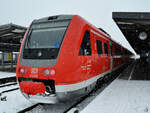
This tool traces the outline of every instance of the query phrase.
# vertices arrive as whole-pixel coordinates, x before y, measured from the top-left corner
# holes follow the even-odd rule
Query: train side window
[[[106,43],[104,43],[105,56],[108,56],[108,47]]]
[[[112,42],[110,42],[110,51],[112,57],[113,55],[112,46]]]
[[[102,56],[103,55],[102,46],[102,42],[100,40],[96,40],[97,46],[97,50],[98,56]]]
[[[120,55],[121,52],[119,48],[116,48],[116,55]]]
[[[90,56],[91,54],[91,44],[90,37],[90,33],[87,29],[87,31],[85,31],[85,33],[80,47],[79,56]]]

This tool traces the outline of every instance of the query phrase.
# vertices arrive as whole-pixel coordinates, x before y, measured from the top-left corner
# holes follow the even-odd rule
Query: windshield
[[[37,48],[59,48],[63,38],[66,28],[65,27],[61,27],[59,28],[51,28],[37,29],[33,29],[29,35],[25,49],[26,48],[34,49]]]
[[[39,27],[39,24],[33,24],[30,29],[26,39],[24,48],[23,53],[23,58],[26,59],[56,59],[58,55],[60,48],[62,42],[67,28],[67,26],[53,27],[47,27],[43,26],[48,24],[43,23],[45,24],[41,24]],[[43,25],[42,28],[41,25]]]

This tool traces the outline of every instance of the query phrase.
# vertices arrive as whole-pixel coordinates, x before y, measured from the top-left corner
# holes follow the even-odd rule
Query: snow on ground
[[[0,79],[10,77],[15,77],[16,75],[16,73],[3,72],[0,72]]]
[[[0,113],[17,113],[18,111],[30,106],[33,105],[33,104],[24,98],[20,91],[21,90],[17,90],[15,91],[14,91],[7,93],[2,94],[0,97],[2,97],[6,96],[7,101],[1,101],[0,99]]]
[[[21,94],[20,90],[16,90],[14,91],[10,91],[12,92],[5,93],[1,95],[0,94],[0,98],[2,98],[6,96],[6,101],[4,100],[5,101],[0,100],[0,113],[15,113],[23,109],[32,105],[34,104],[30,102],[31,101],[26,100],[24,96]],[[0,72],[0,79],[10,77],[15,77],[16,75],[16,73]],[[0,88],[0,92],[10,89],[20,87],[17,85],[11,85],[13,86],[8,86]]]
[[[120,80],[118,79],[114,81],[101,93],[84,109],[80,112],[83,113],[150,113],[150,81],[146,81],[124,80]]]

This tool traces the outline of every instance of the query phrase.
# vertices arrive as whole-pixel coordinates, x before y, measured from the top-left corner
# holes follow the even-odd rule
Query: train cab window
[[[87,29],[87,31],[85,31],[85,33],[80,47],[79,56],[90,56],[91,54],[91,44],[90,37],[90,33]]]
[[[104,44],[105,56],[108,56],[108,46],[105,42]]]
[[[57,27],[51,28],[53,27],[44,28],[46,27],[40,28],[39,29],[37,24],[35,28],[30,30],[27,37],[25,44],[25,46],[23,52],[23,58],[26,59],[56,59],[58,55],[60,48],[61,45],[64,38],[65,32],[67,28],[68,27]],[[40,25],[46,26],[44,25],[48,23],[44,23]]]
[[[102,56],[103,55],[102,46],[102,42],[100,40],[96,40],[97,46],[97,50],[98,56]]]

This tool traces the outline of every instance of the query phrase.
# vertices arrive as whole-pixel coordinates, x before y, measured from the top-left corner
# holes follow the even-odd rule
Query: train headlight
[[[44,71],[44,75],[51,75],[52,76],[56,74],[54,73],[56,73],[54,69],[49,69],[51,70],[47,69],[45,70]]]
[[[138,37],[139,37],[140,40],[146,40],[147,38],[147,33],[145,32],[140,32]]]
[[[50,70],[46,69],[45,71],[44,69],[44,75],[50,75]]]

